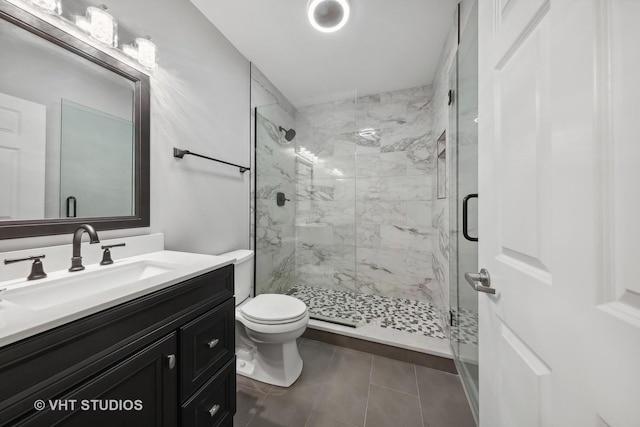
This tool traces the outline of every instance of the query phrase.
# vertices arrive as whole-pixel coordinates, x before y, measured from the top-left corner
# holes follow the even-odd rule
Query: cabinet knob
[[[219,342],[219,339],[213,339],[207,343],[207,346],[211,349],[215,347]]]
[[[173,369],[175,367],[176,363],[176,356],[173,354],[169,355],[168,354],[167,358],[169,369]]]
[[[219,411],[220,407],[220,405],[213,405],[208,411],[211,417],[212,417]]]

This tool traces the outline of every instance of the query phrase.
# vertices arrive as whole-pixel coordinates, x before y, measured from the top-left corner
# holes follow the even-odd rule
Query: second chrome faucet
[[[73,237],[73,252],[71,260],[72,264],[69,270],[71,272],[84,270],[84,267],[82,263],[81,248],[82,236],[85,231],[89,234],[90,240],[89,244],[94,244],[100,242],[98,235],[94,228],[88,224],[81,224],[75,231]]]

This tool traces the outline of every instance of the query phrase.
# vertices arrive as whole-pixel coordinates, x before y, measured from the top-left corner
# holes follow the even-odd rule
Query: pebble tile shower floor
[[[441,318],[435,306],[424,302],[406,299],[366,294],[359,294],[330,289],[304,286],[295,286],[288,293],[306,303],[312,315],[318,315],[324,318],[331,318],[354,323],[372,323],[384,328],[389,328],[405,332],[414,333],[436,338],[445,339],[446,335],[442,325]]]
[[[363,352],[344,348],[309,339],[299,339],[298,346],[304,365],[302,375],[290,388],[284,388],[268,385],[238,375],[237,396],[237,410],[234,420],[234,426],[241,427],[476,427],[465,396],[459,376],[452,374]]]

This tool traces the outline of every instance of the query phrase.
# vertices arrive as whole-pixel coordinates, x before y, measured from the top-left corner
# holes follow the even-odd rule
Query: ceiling
[[[355,89],[359,96],[424,85],[432,82],[446,37],[453,22],[457,0],[350,0],[351,16],[346,26],[336,33],[322,33],[312,28],[308,21],[306,12],[307,0],[191,0],[246,58],[255,64],[294,105],[301,106],[353,96]]]

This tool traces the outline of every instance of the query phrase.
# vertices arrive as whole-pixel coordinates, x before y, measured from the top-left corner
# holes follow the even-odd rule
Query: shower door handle
[[[69,196],[66,200],[66,216],[69,217],[77,217],[77,199],[73,196]],[[71,206],[73,206],[73,214],[71,214]]]
[[[468,283],[477,291],[491,294],[495,294],[496,292],[494,288],[491,288],[491,283],[490,276],[488,270],[482,268],[479,273],[464,273],[465,278]]]
[[[466,196],[463,200],[463,214],[462,222],[463,220],[462,228],[463,234],[466,239],[470,241],[477,242],[479,238],[473,237],[468,234],[468,203],[470,199],[474,198],[478,199],[478,194],[476,193],[474,194],[470,194]]]

